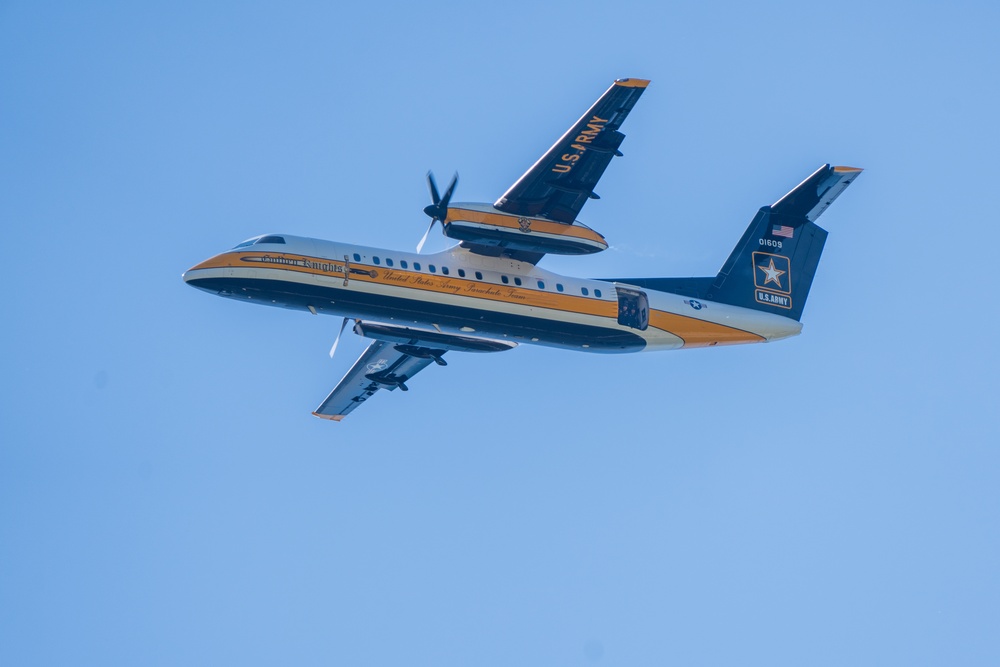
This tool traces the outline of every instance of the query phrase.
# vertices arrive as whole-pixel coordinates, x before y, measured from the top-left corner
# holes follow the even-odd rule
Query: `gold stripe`
[[[393,269],[378,270],[378,277],[374,278],[366,275],[352,276],[350,280],[395,286],[455,296],[463,296],[510,304],[515,304],[604,317],[617,317],[617,303],[592,298],[507,285],[490,283],[434,274],[417,273]]]
[[[857,168],[845,166],[834,166],[833,169],[835,173],[858,173],[864,170],[861,168]]]

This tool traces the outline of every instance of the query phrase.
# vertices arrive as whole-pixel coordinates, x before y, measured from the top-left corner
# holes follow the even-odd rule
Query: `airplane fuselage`
[[[590,352],[617,353],[772,341],[799,334],[802,324],[788,317],[662,291],[636,288],[623,283],[563,276],[514,259],[476,254],[457,246],[436,254],[414,254],[274,233],[254,239],[199,264],[184,273],[185,282],[211,293],[248,302],[333,315],[422,331],[519,344],[532,344]]]

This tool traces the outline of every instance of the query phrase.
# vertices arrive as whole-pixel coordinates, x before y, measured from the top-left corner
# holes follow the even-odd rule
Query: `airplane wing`
[[[313,413],[317,417],[338,421],[383,388],[393,391],[397,388],[409,390],[405,382],[434,361],[444,365],[440,357],[446,351],[429,348],[395,345],[388,341],[374,340],[331,393]]]
[[[444,367],[448,364],[441,358],[447,351],[480,352],[496,352],[515,348],[517,343],[470,337],[433,331],[425,331],[392,324],[358,321],[353,329],[357,334],[375,339],[313,414],[318,417],[339,422],[348,414],[382,389],[408,391],[407,381],[433,362]]]
[[[600,98],[549,150],[494,203],[495,209],[512,214],[546,218],[561,223],[572,224],[588,199],[597,199],[594,188],[613,157],[622,155],[618,149],[625,136],[618,130],[650,81],[641,79],[618,79]]]

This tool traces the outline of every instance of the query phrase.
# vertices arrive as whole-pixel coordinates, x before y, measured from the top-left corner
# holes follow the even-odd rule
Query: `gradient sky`
[[[783,3],[525,2],[498,3],[1,2],[0,7],[0,206],[7,271],[0,404],[0,663],[7,665],[995,665],[1000,663],[1000,477],[996,292],[1000,11],[994,2]],[[803,336],[771,345],[608,357],[526,347],[501,355],[455,355],[411,381],[411,392],[383,392],[339,425],[309,416],[365,346],[348,335],[333,362],[326,356],[340,320],[220,300],[182,284],[183,270],[260,232],[283,232],[412,250],[427,225],[425,171],[462,174],[455,201],[495,201],[618,76],[653,79],[623,128],[627,139],[580,218],[606,235],[613,248],[595,257],[546,257],[548,269],[587,277],[714,275],[755,213],[828,161],[867,169],[819,221],[831,234],[805,311]]]

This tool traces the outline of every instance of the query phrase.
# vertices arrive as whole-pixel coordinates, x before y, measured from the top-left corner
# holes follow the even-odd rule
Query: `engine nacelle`
[[[608,249],[608,244],[602,235],[577,221],[572,224],[565,224],[545,219],[506,213],[496,210],[492,204],[482,203],[463,203],[449,206],[443,226],[445,236],[479,245],[500,247],[510,250],[554,254],[578,255],[595,253]]]

